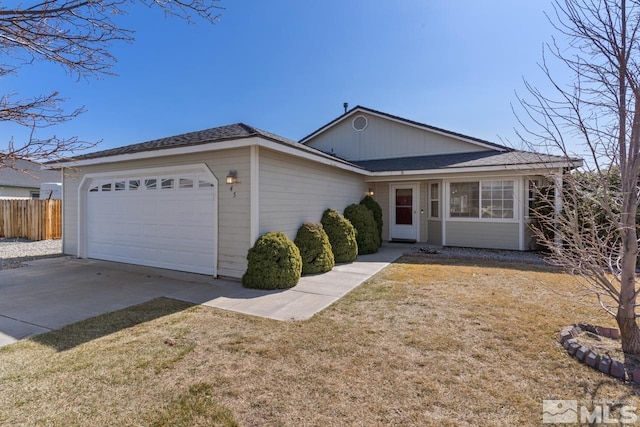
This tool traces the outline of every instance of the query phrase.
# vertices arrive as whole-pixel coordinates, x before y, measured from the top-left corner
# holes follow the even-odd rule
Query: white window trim
[[[520,214],[522,201],[518,194],[520,194],[520,179],[513,177],[484,177],[482,178],[469,178],[450,180],[444,181],[444,206],[440,208],[445,211],[444,214],[446,221],[457,222],[488,222],[511,223],[520,223]],[[450,213],[450,205],[451,201],[450,192],[450,187],[452,183],[478,182],[481,189],[482,181],[511,181],[514,187],[513,206],[513,218],[484,218],[480,216],[476,217],[452,217]],[[479,197],[480,206],[482,202],[481,193]]]
[[[441,181],[428,181],[427,184],[427,193],[428,191],[427,203],[428,219],[435,220],[442,220],[442,212],[443,208],[442,205],[442,188],[443,186]],[[438,201],[438,215],[434,217],[431,207],[431,202],[436,200]],[[433,199],[432,191],[431,191],[433,183],[438,185],[438,199]]]

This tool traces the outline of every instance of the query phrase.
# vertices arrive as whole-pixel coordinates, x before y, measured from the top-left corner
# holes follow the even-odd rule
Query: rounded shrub
[[[376,225],[378,230],[378,234],[381,242],[382,242],[383,216],[381,207],[376,200],[371,197],[367,195],[360,202],[360,204],[368,208],[373,214]]]
[[[302,259],[302,275],[321,273],[329,271],[334,267],[335,263],[334,257],[329,239],[321,224],[307,222],[300,227],[295,238],[294,242],[298,248]]]
[[[302,266],[302,260],[297,246],[282,232],[269,232],[260,237],[249,251],[247,256],[248,267],[242,278],[242,285],[248,288],[265,289],[280,289],[293,287],[297,284],[301,276]]]
[[[356,232],[352,224],[342,215],[337,211],[333,209],[327,209],[322,215],[321,223],[329,239],[336,264],[337,263],[351,262],[355,260],[358,254],[358,247],[356,239]]]
[[[358,247],[358,252],[361,254],[369,254],[377,252],[381,244],[376,223],[372,212],[364,206],[359,204],[353,204],[345,207],[344,215],[352,224],[356,230],[356,236]]]

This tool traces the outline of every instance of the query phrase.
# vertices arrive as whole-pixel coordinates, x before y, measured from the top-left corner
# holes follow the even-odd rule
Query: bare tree
[[[520,136],[529,143],[557,147],[570,159],[569,141],[579,141],[588,153],[586,173],[565,173],[555,191],[542,191],[538,226],[534,227],[538,239],[550,252],[550,260],[580,277],[587,288],[596,295],[601,306],[615,318],[620,328],[623,352],[640,355],[640,331],[636,322],[636,302],[639,290],[636,281],[636,267],[638,244],[636,217],[639,199],[638,176],[640,169],[640,41],[640,1],[634,0],[555,0],[550,18],[562,41],[556,40],[546,46],[542,69],[553,86],[552,95],[545,94],[531,85],[527,85],[529,96],[520,100],[526,114],[520,118],[525,130]],[[552,68],[557,65],[565,66],[572,74],[572,83],[562,83],[552,77]],[[550,214],[557,202],[562,202],[563,211]]]
[[[0,77],[17,74],[23,66],[41,61],[58,64],[78,79],[112,74],[111,69],[116,59],[110,52],[113,42],[133,42],[133,31],[119,26],[117,20],[130,7],[137,3],[160,10],[166,15],[180,18],[189,22],[200,19],[213,24],[218,19],[221,8],[217,4],[218,0],[43,0],[29,5],[17,4],[14,8],[0,7]],[[24,141],[15,142],[13,136],[4,141],[6,148],[0,151],[0,167],[10,166],[18,159],[42,160],[63,158],[77,151],[91,147],[94,143],[83,141],[76,137],[64,138],[53,136],[41,138],[39,134],[44,129],[70,120],[84,112],[83,107],[67,112],[62,107],[63,99],[56,90],[51,93],[24,99],[13,93],[0,97],[0,122],[16,124],[28,128],[29,137]]]

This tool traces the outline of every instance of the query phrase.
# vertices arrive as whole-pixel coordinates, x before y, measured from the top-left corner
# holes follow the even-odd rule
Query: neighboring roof
[[[70,159],[51,163],[61,163],[101,158],[152,151],[157,151],[174,148],[186,147],[255,137],[259,137],[290,147],[339,162],[356,167],[351,163],[313,148],[304,145],[297,142],[257,128],[241,123],[197,131],[115,148],[95,152],[76,156]]]
[[[332,121],[306,136],[300,140],[300,143],[306,144],[314,137],[339,123],[347,117],[358,112],[363,112],[382,117],[416,127],[421,128],[425,130],[447,135],[484,146],[503,151],[510,149],[502,145],[466,135],[425,124],[386,113],[358,105]]]
[[[487,151],[425,156],[359,161],[351,162],[372,172],[381,172],[409,170],[447,169],[477,167],[510,166],[520,166],[559,163],[575,163],[578,167],[582,162],[578,159],[567,159],[563,157],[515,150],[510,150],[505,152]]]
[[[30,188],[40,188],[40,183],[51,182],[58,183],[63,182],[60,171],[47,170],[43,170],[40,163],[24,160],[16,160],[12,162],[8,161],[0,162],[0,186]]]

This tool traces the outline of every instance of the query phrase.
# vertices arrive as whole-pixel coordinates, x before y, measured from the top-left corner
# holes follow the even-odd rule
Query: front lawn
[[[555,344],[558,329],[577,320],[614,326],[612,319],[603,316],[592,299],[576,307],[566,293],[575,286],[572,277],[540,267],[454,261],[434,262],[403,258],[314,318],[301,322],[279,322],[161,299],[75,324],[63,329],[0,349],[0,425],[104,426],[123,425],[180,426],[241,425],[271,426],[332,425],[488,425],[541,425],[543,399],[571,399],[586,400],[621,399],[640,408],[638,389],[607,377],[571,359]]]

